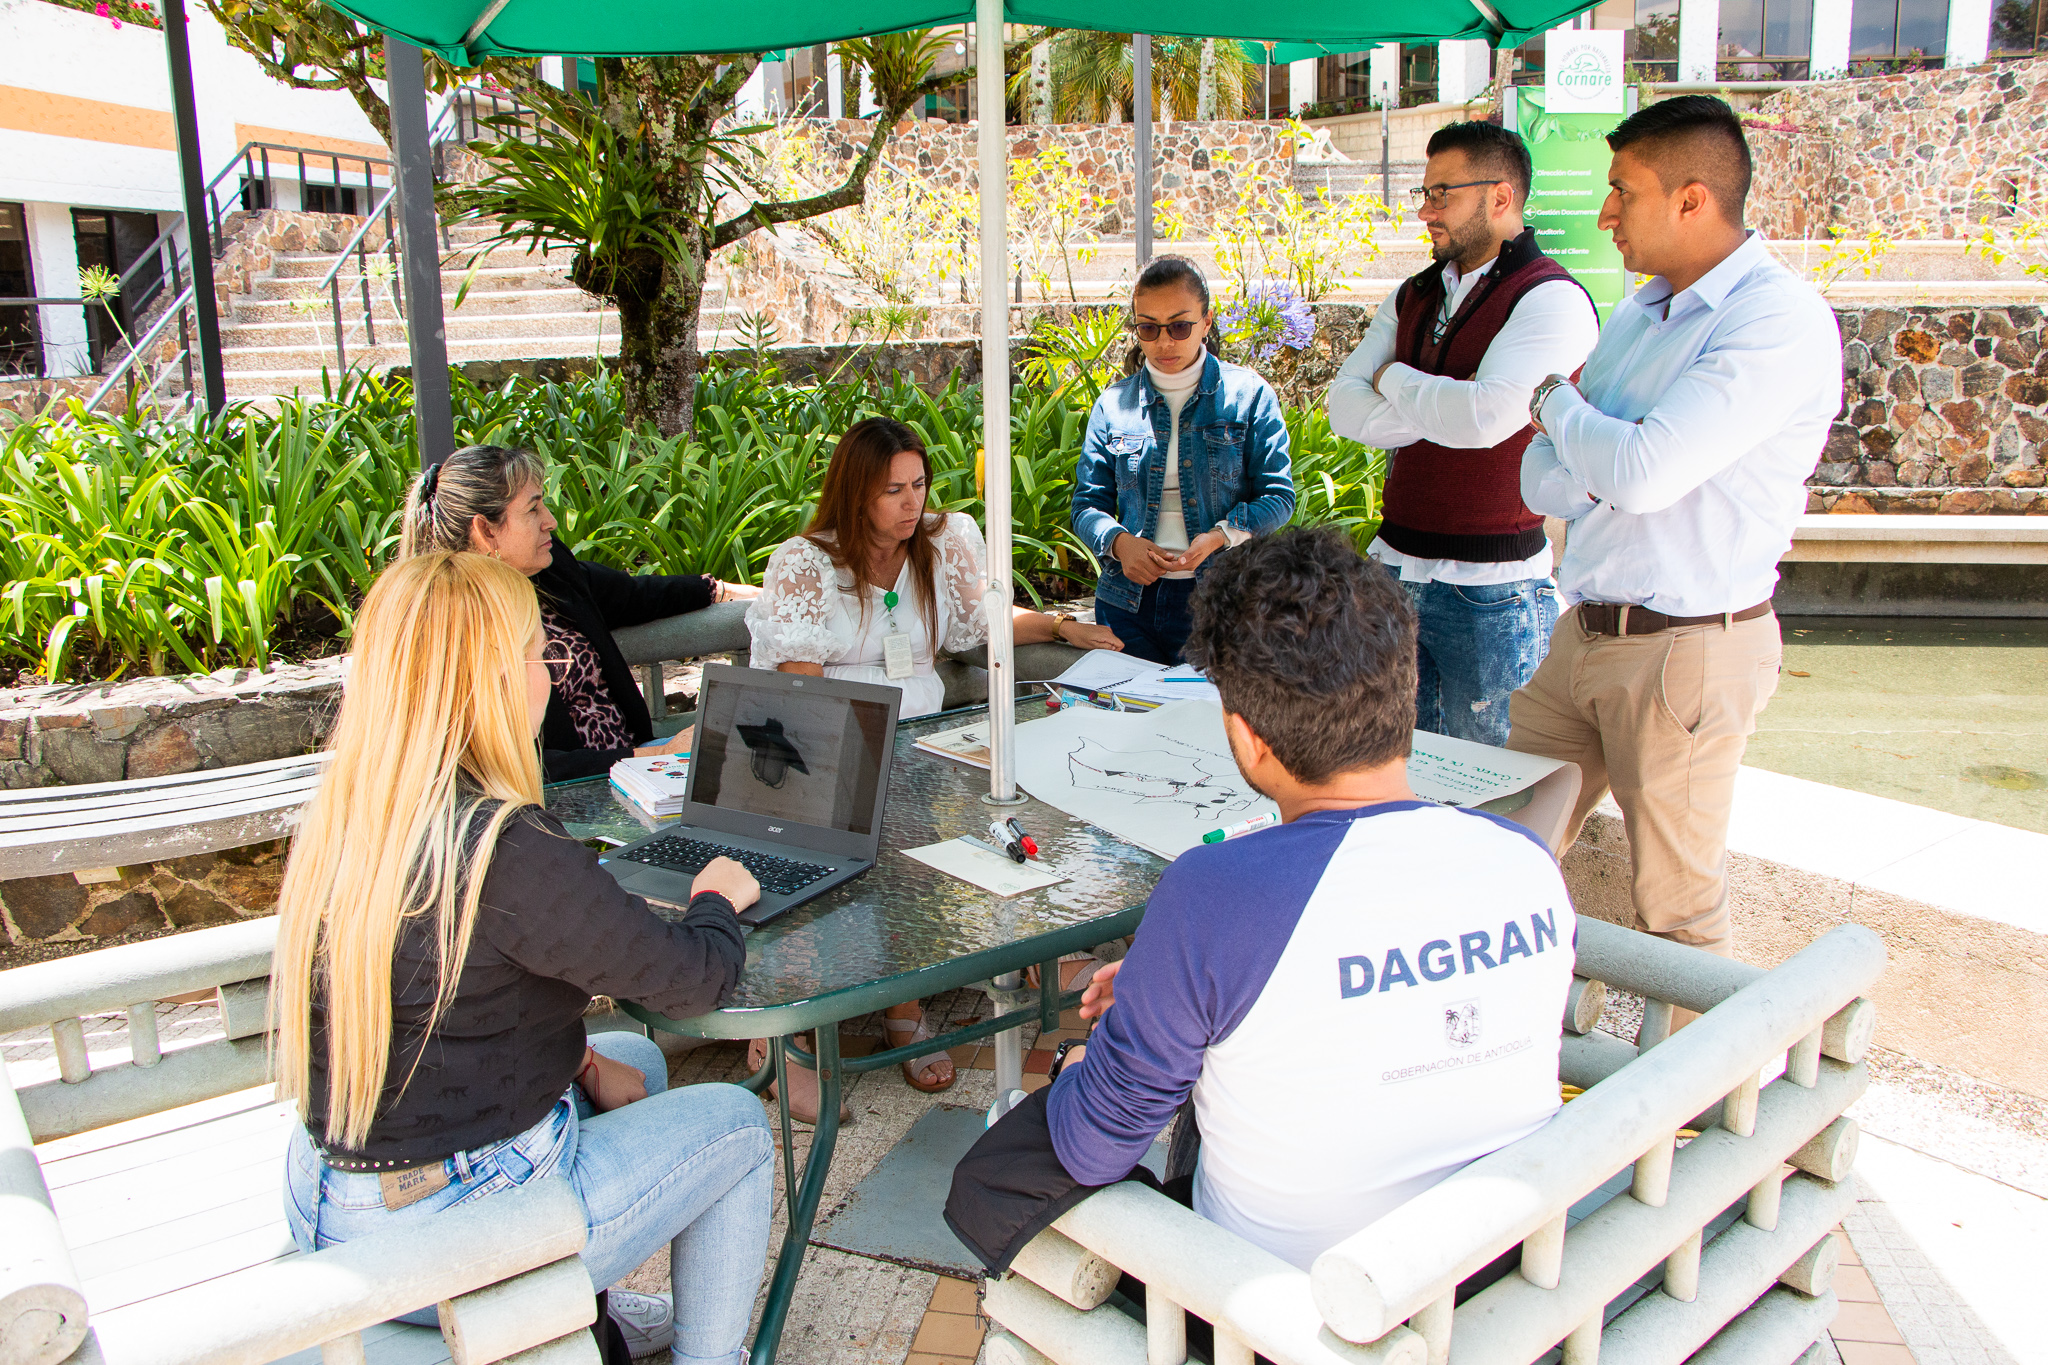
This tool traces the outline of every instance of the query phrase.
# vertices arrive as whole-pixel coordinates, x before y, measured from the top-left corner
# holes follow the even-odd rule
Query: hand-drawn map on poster
[[[1206,701],[1188,701],[1148,712],[1118,713],[1080,705],[1016,727],[1017,783],[1033,796],[1128,841],[1170,859],[1201,843],[1204,832],[1264,813],[1276,813],[1276,806],[1249,786],[1229,752],[1219,707]]]
[[[1029,794],[1118,837],[1170,859],[1201,843],[1205,832],[1278,809],[1246,783],[1229,751],[1219,706],[1207,701],[1186,701],[1147,712],[1121,713],[1080,705],[1016,727],[1016,780]],[[1557,761],[1417,731],[1408,768],[1408,783],[1418,797],[1460,807],[1479,804],[1529,787],[1561,766]]]

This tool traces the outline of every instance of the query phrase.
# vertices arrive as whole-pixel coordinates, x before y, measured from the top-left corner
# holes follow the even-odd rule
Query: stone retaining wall
[[[1807,84],[1771,95],[1758,105],[1758,115],[1791,131],[1756,128],[1749,135],[1756,169],[1748,213],[1751,223],[1775,238],[1825,237],[1832,227],[1858,237],[1874,229],[1897,235],[1955,238],[1969,235],[1987,215],[2008,215],[2015,204],[2030,204],[2038,214],[2048,191],[2048,168],[2041,159],[2048,144],[2048,57],[2031,60]]]
[[[1836,308],[1844,340],[1845,404],[1811,484],[1809,511],[1923,513],[2048,513],[2042,454],[2048,445],[2048,350],[2040,307],[2012,304],[2004,307],[1954,308],[1919,306]]]
[[[1294,148],[1282,121],[1219,120],[1202,122],[1180,121],[1154,125],[1153,162],[1159,209],[1170,208],[1188,221],[1191,235],[1205,236],[1220,210],[1235,206],[1246,184],[1290,184]],[[1017,125],[1008,128],[1008,154],[1011,159],[1034,157],[1050,145],[1064,147],[1091,190],[1108,202],[1083,228],[1105,234],[1129,233],[1135,225],[1134,124]],[[977,125],[930,121],[900,124],[882,154],[882,161],[938,190],[973,191],[978,185],[976,153]],[[871,121],[809,119],[796,121],[816,140],[822,162],[851,163],[874,134]]]
[[[227,669],[208,675],[84,685],[49,685],[0,690],[0,787],[16,789],[163,776],[308,753],[326,739],[339,699],[341,660],[329,659],[265,671]],[[46,941],[96,941],[147,932],[200,927],[273,912],[282,871],[282,840],[124,869],[116,881],[86,884],[69,874],[0,882],[0,927],[9,946]]]

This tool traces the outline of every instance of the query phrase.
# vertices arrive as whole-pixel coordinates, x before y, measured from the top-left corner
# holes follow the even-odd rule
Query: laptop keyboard
[[[623,856],[627,859],[678,872],[693,874],[702,870],[714,857],[725,856],[745,866],[756,878],[764,892],[787,895],[794,894],[831,871],[828,866],[806,863],[752,850],[719,845],[674,834],[651,841]]]

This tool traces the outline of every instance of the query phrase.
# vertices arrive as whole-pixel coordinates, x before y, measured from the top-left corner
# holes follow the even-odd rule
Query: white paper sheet
[[[1031,795],[1134,844],[1171,859],[1200,843],[1205,832],[1277,808],[1246,783],[1229,753],[1219,706],[1200,700],[1181,702],[1147,712],[1116,713],[1089,707],[1075,707],[1017,726],[1017,782]]]
[[[1460,807],[1478,805],[1525,789],[1563,766],[1560,761],[1435,734],[1416,731],[1408,771],[1409,784],[1418,797]]]
[[[1036,863],[1019,864],[972,839],[956,838],[920,848],[904,850],[905,855],[1005,898],[1062,882],[1068,879]]]
[[[1278,809],[1246,783],[1230,754],[1218,705],[1199,699],[1128,714],[1078,706],[1016,727],[1017,781],[1030,795],[1131,843],[1171,859],[1200,843],[1206,831]],[[1408,783],[1420,798],[1457,806],[1475,805],[1520,791],[1563,766],[1557,761],[1416,731]]]
[[[1089,651],[1054,680],[1058,684],[1080,691],[1107,691],[1121,688],[1135,680],[1152,679],[1166,671],[1163,665],[1131,656],[1118,651],[1097,649]]]

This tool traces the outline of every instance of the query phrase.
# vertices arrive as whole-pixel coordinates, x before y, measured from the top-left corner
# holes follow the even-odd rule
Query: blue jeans
[[[536,1178],[569,1178],[587,1212],[589,1235],[581,1255],[595,1286],[611,1287],[668,1243],[675,1316],[674,1365],[742,1365],[744,1338],[765,1263],[770,1226],[774,1148],[760,1101],[741,1087],[707,1083],[669,1092],[666,1063],[657,1045],[641,1035],[609,1031],[590,1039],[600,1053],[639,1069],[646,1076],[647,1098],[607,1113],[595,1114],[574,1085],[538,1124],[512,1138],[459,1153],[448,1161],[451,1180],[445,1188],[396,1212],[384,1208],[378,1176],[327,1169],[303,1128],[295,1130],[287,1153],[285,1213],[296,1244],[308,1252],[423,1219]],[[403,1321],[434,1325],[432,1307],[405,1316]]]
[[[1548,578],[1487,585],[1403,582],[1418,614],[1417,729],[1498,747],[1505,746],[1510,730],[1508,700],[1511,693],[1528,682],[1546,655],[1559,610],[1555,584]]]
[[[1136,612],[1128,611],[1098,596],[1096,603],[1096,622],[1111,629],[1123,643],[1124,651],[1134,657],[1169,665],[1183,663],[1182,652],[1192,627],[1188,604],[1198,579],[1160,579],[1144,587]]]

